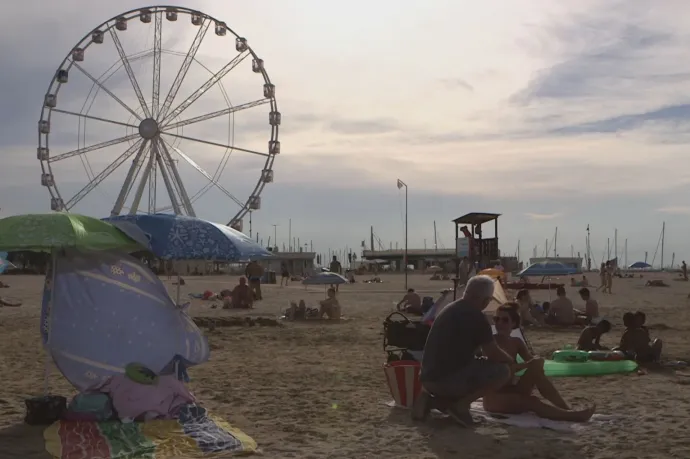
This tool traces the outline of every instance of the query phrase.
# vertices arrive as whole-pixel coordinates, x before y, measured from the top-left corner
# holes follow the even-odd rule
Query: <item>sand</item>
[[[573,403],[597,402],[599,413],[621,415],[618,421],[574,434],[510,427],[484,422],[473,430],[464,430],[440,419],[421,424],[412,423],[404,410],[392,409],[383,404],[391,399],[383,376],[382,322],[403,292],[403,275],[387,275],[382,284],[358,284],[343,286],[339,294],[347,320],[340,323],[290,323],[283,327],[221,327],[208,334],[212,353],[210,362],[190,370],[192,390],[204,405],[253,437],[267,458],[439,458],[454,457],[507,459],[512,458],[653,458],[690,457],[687,423],[690,413],[690,370],[652,370],[642,374],[588,378],[568,378],[555,381],[567,400]],[[0,308],[0,457],[21,458],[46,457],[40,429],[22,425],[25,398],[43,393],[44,360],[38,332],[42,278],[38,276],[2,276],[12,288],[0,290],[0,295],[24,299],[22,308]],[[644,279],[615,279],[613,296],[596,293],[604,316],[611,319],[615,328],[602,342],[613,346],[621,334],[621,314],[627,310],[644,310],[653,335],[664,339],[666,360],[690,360],[690,283],[672,281],[672,275],[647,274]],[[284,288],[273,285],[264,286],[264,298],[250,314],[274,316],[292,300],[304,299],[312,306],[323,297],[323,290],[312,287],[308,291],[296,283]],[[529,329],[527,333],[536,351],[543,356],[577,339],[577,330]],[[182,294],[231,287],[236,280],[229,277],[188,278]],[[450,282],[428,280],[429,276],[411,275],[408,283],[421,293],[436,296]],[[195,300],[190,311],[193,316],[242,315],[246,313],[209,308],[212,303]],[[72,388],[53,370],[50,387],[52,394],[72,395]],[[665,277],[671,288],[651,288],[642,286],[647,279]],[[575,288],[567,288],[570,296],[579,304]],[[539,300],[547,299],[548,291],[533,294]],[[166,279],[172,293],[175,287]]]

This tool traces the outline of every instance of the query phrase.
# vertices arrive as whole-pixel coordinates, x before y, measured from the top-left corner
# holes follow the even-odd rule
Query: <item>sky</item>
[[[591,0],[576,2],[550,1],[389,0],[340,2],[267,0],[256,2],[189,1],[179,5],[198,10],[224,22],[259,55],[276,90],[276,101],[283,118],[279,133],[281,151],[273,165],[275,180],[261,192],[261,209],[252,214],[252,235],[267,245],[269,238],[287,246],[289,232],[321,253],[346,247],[357,250],[364,239],[368,243],[371,226],[384,248],[404,245],[405,190],[396,188],[398,178],[407,184],[409,247],[433,247],[435,220],[439,247],[454,247],[452,219],[469,212],[499,212],[499,244],[503,254],[515,255],[519,242],[521,258],[544,254],[547,242],[561,256],[585,252],[586,229],[589,224],[593,260],[600,262],[609,249],[622,255],[627,238],[628,263],[645,259],[659,265],[661,222],[666,222],[664,264],[690,257],[690,201],[690,162],[687,149],[690,138],[690,23],[682,1]],[[41,169],[36,156],[38,123],[44,96],[57,69],[83,37],[116,15],[148,4],[135,1],[64,1],[26,0],[5,6],[5,17],[14,18],[0,29],[0,55],[5,70],[0,74],[0,216],[50,210],[49,191],[40,185]],[[183,128],[167,140],[211,175],[222,169],[215,181],[244,203],[262,174],[264,158],[182,138],[178,135],[265,152],[270,135],[267,104]],[[136,133],[135,118],[104,91],[96,92],[85,74],[73,69],[58,95],[58,108],[130,124],[130,128],[57,113],[51,117],[50,156]],[[263,79],[252,71],[249,58],[189,108],[182,119],[261,99]],[[134,140],[53,163],[53,177],[66,201],[133,144]],[[179,103],[236,56],[233,35],[217,37],[210,28],[172,105]],[[128,106],[139,105],[124,67],[107,70],[120,61],[112,37],[107,33],[103,44],[87,47],[83,67]],[[162,45],[161,100],[165,97],[198,30],[185,15],[176,22],[163,21]],[[127,31],[117,32],[147,101],[152,97],[153,25],[131,21]],[[108,216],[125,178],[130,159],[78,203],[71,211],[99,217]],[[193,202],[198,217],[226,223],[239,207],[223,192],[214,187]],[[209,181],[173,150],[183,182],[190,196],[205,188]],[[161,178],[157,187],[157,210],[168,211]]]

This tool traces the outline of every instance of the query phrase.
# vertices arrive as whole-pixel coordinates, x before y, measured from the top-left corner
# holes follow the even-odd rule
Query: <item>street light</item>
[[[278,224],[272,224],[272,225],[274,228],[274,247],[278,248],[277,239],[277,227],[280,225]]]
[[[408,286],[408,188],[407,184],[399,179],[397,179],[397,185],[398,189],[405,188],[405,232],[404,255],[404,262],[405,284],[405,289],[407,292]]]

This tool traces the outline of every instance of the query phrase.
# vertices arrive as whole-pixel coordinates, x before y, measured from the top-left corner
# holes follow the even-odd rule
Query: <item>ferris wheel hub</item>
[[[140,122],[138,130],[142,138],[149,140],[155,137],[159,134],[159,127],[157,121],[152,118],[146,118]]]

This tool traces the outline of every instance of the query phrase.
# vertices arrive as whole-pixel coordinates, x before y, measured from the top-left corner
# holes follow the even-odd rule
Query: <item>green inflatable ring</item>
[[[158,376],[151,370],[145,366],[141,364],[137,363],[129,363],[125,368],[125,373],[126,377],[135,382],[146,385],[153,385],[157,384],[158,380]]]
[[[639,365],[634,361],[629,360],[609,361],[564,362],[559,362],[552,360],[545,360],[544,365],[544,372],[546,376],[555,377],[601,376],[604,375],[628,373],[635,371]],[[523,375],[525,369],[517,373],[518,376]],[[518,358],[518,362],[523,363],[522,359]]]

